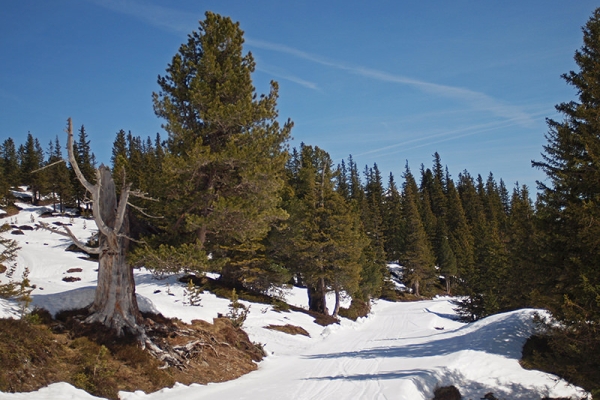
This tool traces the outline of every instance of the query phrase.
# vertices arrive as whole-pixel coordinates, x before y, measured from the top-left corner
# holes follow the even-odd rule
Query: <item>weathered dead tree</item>
[[[128,235],[127,204],[130,193],[130,185],[124,184],[118,202],[115,185],[109,168],[102,164],[96,171],[96,184],[91,184],[83,175],[76,161],[73,150],[73,138],[72,121],[69,117],[67,130],[68,138],[67,145],[69,161],[73,168],[79,181],[91,195],[93,217],[99,231],[99,248],[92,248],[79,241],[68,228],[64,227],[65,231],[60,232],[56,229],[50,229],[55,232],[70,237],[77,246],[88,253],[99,255],[98,281],[94,301],[89,309],[90,313],[85,322],[91,323],[98,322],[111,329],[119,336],[129,332],[139,337],[142,341],[146,339],[142,322],[142,317],[138,307],[135,292],[135,285],[132,268],[126,264],[126,252],[129,240]]]

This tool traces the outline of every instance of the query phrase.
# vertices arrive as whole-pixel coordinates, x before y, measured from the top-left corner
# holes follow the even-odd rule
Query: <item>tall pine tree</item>
[[[548,184],[539,182],[540,193],[539,212],[542,224],[540,232],[543,236],[543,245],[540,261],[540,271],[555,300],[547,305],[564,328],[559,340],[553,341],[557,351],[572,355],[572,360],[564,368],[567,374],[573,371],[585,376],[583,384],[600,392],[600,173],[600,9],[596,9],[583,29],[583,46],[575,52],[575,59],[578,69],[562,76],[568,84],[576,88],[578,99],[557,105],[556,109],[563,117],[562,121],[547,119],[549,130],[546,136],[547,141],[541,161],[532,163],[547,174]]]
[[[204,257],[206,263],[210,254],[215,268],[222,267],[221,279],[239,283],[252,280],[265,264],[263,240],[276,222],[286,218],[286,214],[280,207],[280,192],[284,182],[284,168],[287,156],[285,147],[293,124],[289,121],[281,127],[277,120],[278,84],[272,81],[269,94],[257,96],[251,76],[255,69],[255,63],[251,53],[243,53],[243,30],[229,18],[207,12],[197,31],[192,32],[169,64],[165,75],[158,78],[160,91],[153,94],[155,114],[165,120],[164,126],[168,136],[162,167],[161,190],[155,194],[163,200],[164,230],[167,234],[159,240],[165,245],[179,246],[186,244],[194,247],[197,257]]]

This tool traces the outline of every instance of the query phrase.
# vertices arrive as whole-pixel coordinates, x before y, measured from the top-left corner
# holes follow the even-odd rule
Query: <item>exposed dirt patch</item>
[[[234,379],[257,368],[256,362],[261,360],[264,355],[262,348],[252,343],[241,329],[235,328],[227,318],[215,319],[212,324],[204,321],[194,321],[190,324],[156,315],[144,315],[149,335],[156,344],[174,347],[192,344],[184,366],[161,369],[165,365],[140,347],[134,336],[117,338],[101,326],[81,323],[85,316],[85,309],[60,313],[54,321],[46,311],[38,311],[29,318],[29,322],[22,320],[0,319],[0,391],[11,392],[25,392],[37,390],[54,382],[65,381],[94,395],[115,399],[119,390],[130,391],[141,390],[148,393],[172,386],[176,381],[184,384],[218,382]]]
[[[81,279],[80,277],[68,276],[62,278],[62,281],[69,282],[73,282],[80,281]]]
[[[289,324],[283,325],[274,325],[273,324],[263,327],[266,329],[274,330],[282,332],[293,335],[303,335],[309,337],[310,337],[310,335],[304,328],[297,326]]]
[[[339,320],[335,317],[311,311],[298,307],[290,305],[282,301],[266,295],[252,291],[242,287],[236,287],[236,292],[240,300],[244,300],[256,303],[270,305],[276,310],[286,312],[291,310],[307,314],[315,318],[314,322],[322,326],[326,326],[332,324],[338,324]],[[187,283],[191,280],[195,285],[213,293],[217,296],[231,300],[232,289],[233,288],[217,280],[206,277],[197,277],[193,275],[187,275],[180,278],[180,282]]]
[[[67,270],[66,273],[76,273],[84,271],[81,269],[83,268],[71,268]]]

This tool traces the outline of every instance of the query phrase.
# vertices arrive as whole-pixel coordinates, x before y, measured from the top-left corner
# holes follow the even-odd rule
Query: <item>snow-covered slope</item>
[[[457,323],[449,298],[438,298],[428,301],[405,303],[376,302],[370,316],[355,322],[343,319],[340,324],[323,328],[313,323],[313,319],[306,314],[294,312],[277,312],[267,305],[251,304],[250,314],[244,326],[253,341],[263,343],[269,355],[259,366],[258,370],[233,381],[217,384],[184,386],[180,385],[151,394],[139,392],[120,394],[121,398],[129,400],[198,399],[405,399],[410,400],[431,399],[436,386],[455,385],[466,398],[478,399],[488,392],[505,399],[537,399],[547,396],[555,397],[582,396],[584,392],[548,374],[522,369],[518,363],[523,343],[533,330],[532,320],[535,310],[522,310],[493,316],[472,324]],[[30,280],[39,288],[34,291],[34,305],[47,308],[52,312],[86,305],[90,302],[96,277],[96,264],[79,258],[80,254],[63,251],[69,243],[66,238],[40,230],[13,237],[22,246],[13,278],[18,279],[27,266],[30,271]],[[184,286],[173,277],[157,281],[148,271],[136,271],[137,291],[141,307],[158,311],[169,317],[176,317],[188,322],[194,319],[212,320],[219,313],[226,313],[229,302],[208,293],[203,294],[201,308],[185,305]],[[94,397],[65,383],[58,383],[34,393],[10,394],[0,392],[0,399],[90,399]],[[93,222],[78,219],[50,218],[44,222],[73,223],[72,229],[83,239],[90,236]],[[302,326],[311,336],[294,336],[263,328],[269,324]],[[18,316],[18,305],[0,299],[0,317]],[[306,307],[306,293],[295,287],[287,293],[291,303]],[[39,208],[28,207],[18,215],[18,224],[31,224],[31,215],[38,219]],[[61,279],[67,276],[80,277],[81,281],[65,282]],[[72,268],[82,268],[81,272],[65,272]]]

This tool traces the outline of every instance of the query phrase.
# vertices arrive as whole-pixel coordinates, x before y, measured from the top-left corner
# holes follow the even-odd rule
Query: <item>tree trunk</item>
[[[119,335],[123,335],[126,330],[137,335],[141,333],[142,329],[139,325],[142,318],[138,306],[135,293],[135,285],[132,268],[126,264],[126,253],[128,241],[129,226],[127,216],[125,215],[120,231],[115,233],[114,237],[108,237],[100,232],[99,239],[100,252],[99,257],[98,284],[96,290],[94,302],[89,310],[93,313],[88,317],[87,322],[99,322],[115,331]],[[101,166],[99,172],[101,186],[100,191],[100,198],[93,201],[99,201],[100,216],[105,225],[110,228],[115,228],[117,217],[117,203],[115,187],[110,171],[107,167]]]
[[[340,293],[339,289],[336,288],[335,291],[335,304],[332,316],[337,317],[339,312],[340,306]]]
[[[326,292],[324,282],[322,277],[316,285],[307,284],[307,291],[309,303],[309,310],[328,315],[328,310],[326,306]]]
[[[419,280],[417,280],[413,283],[413,287],[415,296],[420,297],[419,286]]]

